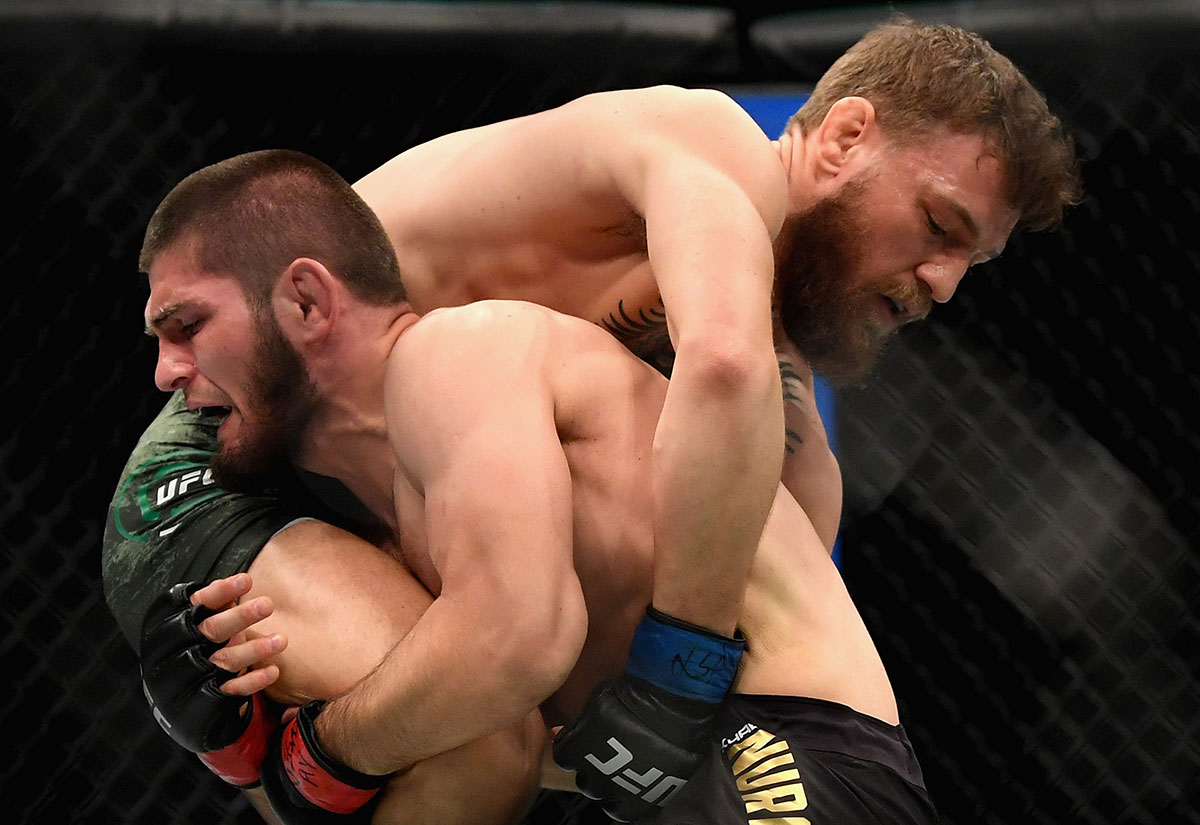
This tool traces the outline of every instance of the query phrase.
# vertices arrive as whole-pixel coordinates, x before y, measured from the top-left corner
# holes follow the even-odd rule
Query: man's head
[[[212,462],[215,475],[223,485],[237,489],[260,484],[281,468],[311,417],[317,398],[303,357],[284,335],[272,302],[297,270],[319,268],[343,283],[347,291],[366,304],[388,307],[406,300],[393,248],[376,216],[339,174],[303,153],[271,150],[238,156],[193,173],[168,193],[151,218],[138,263],[149,277],[151,293],[146,312],[147,331],[160,340],[156,382],[162,390],[185,389],[189,408],[229,412],[219,432],[220,447]]]
[[[887,338],[902,324],[925,317],[933,301],[947,301],[970,266],[998,255],[1014,228],[1047,229],[1060,223],[1065,208],[1080,198],[1080,176],[1073,144],[1041,95],[1009,60],[975,34],[951,26],[918,24],[904,19],[872,30],[835,62],[788,125],[788,132],[804,152],[805,187],[777,242],[777,294],[784,330],[819,370],[835,380],[855,380],[869,369]]]

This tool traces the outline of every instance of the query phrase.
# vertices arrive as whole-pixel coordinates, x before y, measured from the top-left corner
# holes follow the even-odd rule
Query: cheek
[[[241,390],[251,384],[249,362],[245,353],[238,352],[235,348],[228,346],[228,341],[223,341],[221,345],[208,348],[202,355],[198,353],[197,364],[198,371],[227,395],[236,396],[241,394]]]
[[[929,235],[919,227],[914,227],[911,215],[892,212],[880,217],[865,229],[867,237],[865,267],[874,273],[891,276],[913,269],[929,252]]]

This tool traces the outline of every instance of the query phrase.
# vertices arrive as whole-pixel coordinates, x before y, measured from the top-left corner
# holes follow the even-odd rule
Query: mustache
[[[933,304],[931,287],[921,282],[893,284],[882,292],[883,296],[904,308],[905,322],[912,322],[924,320],[931,313]]]

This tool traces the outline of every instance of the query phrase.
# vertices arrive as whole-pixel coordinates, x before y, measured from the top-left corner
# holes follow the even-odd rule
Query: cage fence
[[[1003,258],[978,269],[929,323],[904,334],[866,385],[837,397],[837,442],[847,489],[842,539],[845,577],[889,668],[934,798],[946,823],[1200,823],[1200,655],[1199,380],[1192,360],[1200,342],[1200,65],[1189,39],[1147,26],[1128,35],[1145,41],[1072,63],[1048,34],[1017,51],[1081,142],[1088,196],[1060,232],[1014,238]],[[102,602],[98,561],[105,508],[128,452],[162,401],[149,382],[155,356],[139,322],[146,291],[135,262],[148,212],[171,185],[198,166],[247,150],[280,145],[311,152],[353,180],[401,150],[441,133],[547,108],[589,91],[664,81],[721,85],[811,81],[755,32],[785,32],[794,18],[757,20],[734,38],[732,13],[690,17],[681,5],[687,36],[671,35],[674,50],[616,29],[621,48],[587,47],[587,58],[555,66],[510,52],[473,48],[389,48],[386,39],[300,37],[281,20],[195,22],[59,20],[9,12],[0,46],[0,152],[8,169],[0,263],[15,288],[0,309],[0,351],[7,353],[0,447],[0,661],[8,678],[0,725],[13,746],[0,768],[1,809],[10,822],[256,823],[241,798],[161,734],[140,695],[135,660]],[[604,822],[596,808],[573,796],[548,793],[528,815],[530,825]],[[266,4],[282,15],[314,4]],[[658,65],[645,56],[656,51],[677,55]],[[1159,21],[1178,35],[1178,16]]]

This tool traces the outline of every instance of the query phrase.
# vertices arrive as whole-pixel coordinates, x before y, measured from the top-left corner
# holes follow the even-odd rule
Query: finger
[[[269,597],[261,596],[222,610],[205,619],[197,625],[199,631],[212,641],[220,643],[228,641],[238,633],[242,632],[273,613],[273,603]]]
[[[254,667],[263,663],[271,657],[283,651],[287,645],[287,639],[279,633],[268,636],[255,638],[235,645],[228,645],[212,654],[210,660],[217,666],[234,673],[239,673],[247,668]]]
[[[266,688],[278,680],[280,673],[279,668],[273,664],[259,669],[254,669],[242,675],[229,680],[221,686],[221,690],[228,694],[238,696],[249,696]]]
[[[246,573],[239,573],[232,576],[218,579],[195,591],[191,597],[192,604],[201,604],[213,610],[218,610],[234,602],[249,592],[252,584],[251,577]]]

